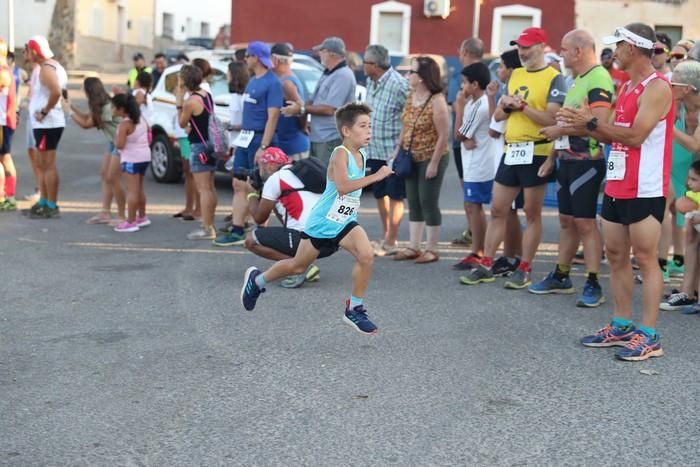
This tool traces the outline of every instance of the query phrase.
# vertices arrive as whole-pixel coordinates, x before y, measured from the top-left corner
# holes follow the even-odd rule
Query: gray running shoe
[[[522,289],[531,286],[530,274],[529,272],[525,272],[520,269],[518,269],[512,273],[509,278],[505,281],[504,288],[509,289]]]
[[[460,276],[460,283],[466,285],[475,285],[481,283],[487,283],[494,282],[495,280],[492,269],[480,264],[479,266],[471,270],[471,272],[466,276]]]

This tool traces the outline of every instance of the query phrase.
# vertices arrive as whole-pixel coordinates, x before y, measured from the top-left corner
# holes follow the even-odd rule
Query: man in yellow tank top
[[[555,117],[566,96],[566,85],[563,77],[557,70],[545,64],[544,52],[547,36],[544,30],[535,27],[525,29],[510,45],[516,45],[523,68],[515,69],[507,84],[508,94],[502,97],[494,114],[496,121],[507,120],[505,135],[506,146],[495,179],[491,216],[486,235],[485,252],[480,265],[460,280],[465,286],[495,281],[492,269],[494,256],[505,235],[505,223],[510,207],[520,191],[524,191],[527,226],[523,238],[523,257],[518,268],[505,282],[505,288],[520,289],[528,287],[531,283],[530,278],[531,264],[540,242],[542,229],[541,213],[547,183],[554,180],[554,173],[540,178],[538,171],[553,149],[553,144],[539,133],[541,128],[556,124]]]

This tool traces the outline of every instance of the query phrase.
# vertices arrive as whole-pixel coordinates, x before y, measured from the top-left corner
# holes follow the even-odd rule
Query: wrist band
[[[250,198],[260,199],[260,195],[259,194],[255,192],[252,192],[247,195],[247,200],[249,201],[252,199]]]

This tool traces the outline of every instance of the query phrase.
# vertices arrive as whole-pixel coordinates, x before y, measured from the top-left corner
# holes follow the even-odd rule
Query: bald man
[[[582,239],[587,273],[587,280],[576,302],[578,307],[596,307],[605,301],[598,278],[602,249],[602,239],[596,222],[598,194],[605,175],[606,165],[600,143],[591,137],[566,127],[555,125],[541,129],[542,134],[555,142],[554,150],[540,170],[540,177],[552,172],[556,159],[560,159],[557,175],[559,184],[558,197],[560,232],[559,249],[556,268],[544,280],[529,287],[529,292],[537,294],[574,293],[575,289],[569,276],[571,265],[579,243]],[[598,63],[594,37],[586,30],[574,30],[564,35],[561,45],[561,54],[565,66],[570,69],[576,77],[573,87],[568,91],[563,107],[579,108],[587,100],[594,116],[601,121],[609,121],[614,93],[614,85],[608,71]]]

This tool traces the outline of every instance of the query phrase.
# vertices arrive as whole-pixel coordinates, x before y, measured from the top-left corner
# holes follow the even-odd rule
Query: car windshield
[[[293,71],[303,84],[305,96],[307,99],[311,97],[322,74],[322,72],[316,69],[294,69]]]

